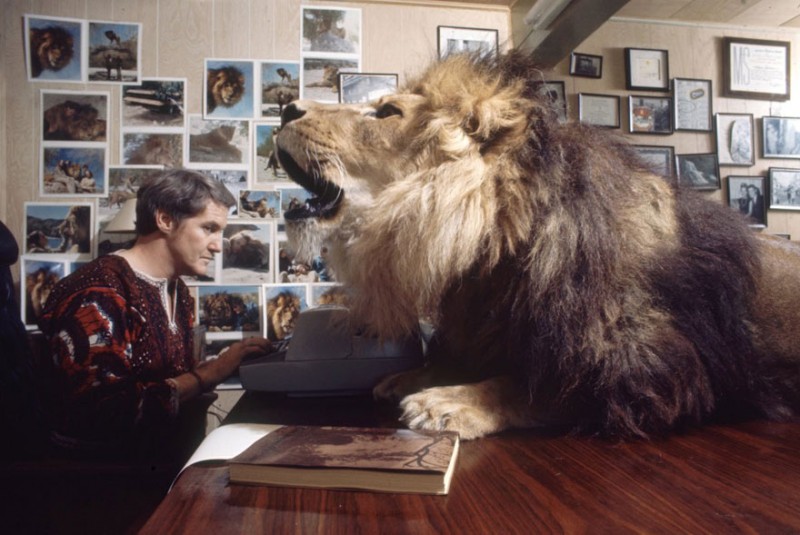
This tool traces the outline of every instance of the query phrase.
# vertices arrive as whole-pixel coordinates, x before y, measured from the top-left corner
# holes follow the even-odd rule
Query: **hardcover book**
[[[303,426],[284,426],[262,437],[241,453],[229,461],[230,483],[320,488],[366,490],[399,493],[448,494],[459,448],[458,434],[450,432],[428,432],[403,429]]]

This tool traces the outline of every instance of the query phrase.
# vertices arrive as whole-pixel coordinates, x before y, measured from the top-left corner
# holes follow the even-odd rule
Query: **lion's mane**
[[[797,348],[792,355],[766,354],[764,333],[753,327],[758,315],[753,296],[760,291],[763,248],[737,213],[648,172],[625,142],[598,129],[574,123],[562,124],[535,89],[544,76],[520,53],[494,58],[459,55],[433,65],[402,92],[413,97],[414,107],[403,110],[405,125],[388,146],[414,165],[403,177],[372,188],[368,202],[343,206],[338,228],[327,237],[336,243],[332,265],[353,290],[354,313],[381,335],[398,336],[414,328],[421,314],[432,317],[436,326],[432,357],[458,361],[451,368],[470,368],[474,379],[505,373],[524,378],[533,408],[565,417],[576,426],[623,436],[658,434],[684,423],[702,421],[714,412],[750,410],[776,418],[788,417],[800,404]],[[314,221],[288,229],[297,237],[312,242],[322,223]]]
[[[207,73],[206,102],[208,114],[212,112],[219,106],[228,108],[233,106],[239,102],[243,96],[245,91],[245,77],[241,70],[233,66],[226,66],[219,68],[208,68]]]

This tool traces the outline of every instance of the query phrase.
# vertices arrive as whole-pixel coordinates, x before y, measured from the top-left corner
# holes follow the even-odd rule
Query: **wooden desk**
[[[182,533],[379,533],[383,534],[472,533],[795,533],[800,532],[800,424],[754,423],[707,427],[661,441],[616,444],[593,438],[551,435],[528,431],[517,431],[463,443],[451,488],[448,496],[394,495],[374,493],[229,485],[225,466],[189,467],[141,531],[145,534]],[[382,425],[394,420],[393,411],[363,398],[285,400],[278,397],[247,392],[231,414],[230,421],[348,425]]]

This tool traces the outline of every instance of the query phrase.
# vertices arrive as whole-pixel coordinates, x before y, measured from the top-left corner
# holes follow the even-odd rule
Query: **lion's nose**
[[[304,116],[306,111],[298,107],[294,102],[287,105],[284,109],[281,115],[281,125],[282,127],[291,122]]]

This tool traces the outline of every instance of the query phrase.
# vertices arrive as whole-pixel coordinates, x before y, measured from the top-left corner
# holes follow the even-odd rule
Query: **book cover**
[[[457,433],[413,431],[405,429],[299,426],[284,426],[259,439],[244,451],[229,461],[230,483],[259,484],[283,486],[365,490],[402,493],[447,494],[457,458],[459,442]]]

